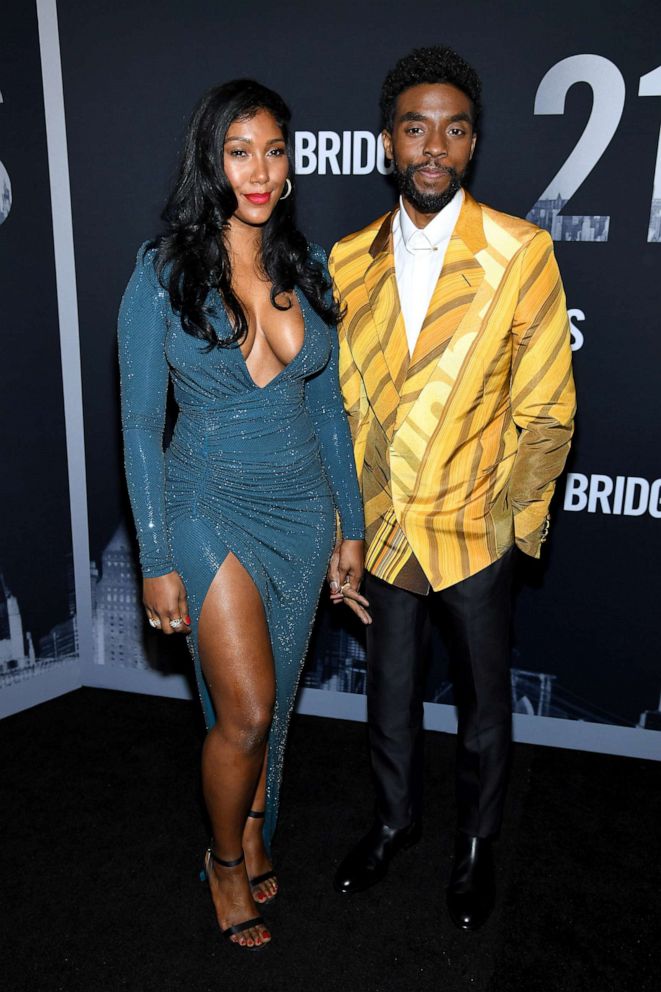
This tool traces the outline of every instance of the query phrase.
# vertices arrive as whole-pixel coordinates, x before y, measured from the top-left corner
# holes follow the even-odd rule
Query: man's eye
[[[411,127],[406,129],[406,133],[408,134],[415,135],[421,133],[422,129],[419,127]]]

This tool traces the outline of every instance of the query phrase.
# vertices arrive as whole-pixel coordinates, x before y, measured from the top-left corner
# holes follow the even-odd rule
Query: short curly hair
[[[471,101],[473,109],[472,122],[475,130],[481,113],[481,81],[475,70],[451,48],[439,46],[416,48],[398,61],[393,69],[387,74],[382,87],[380,101],[383,128],[389,132],[392,131],[396,100],[402,92],[411,87],[422,84],[437,83],[451,84],[463,92]]]

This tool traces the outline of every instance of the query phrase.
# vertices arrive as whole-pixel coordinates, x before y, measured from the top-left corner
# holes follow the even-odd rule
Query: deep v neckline
[[[256,383],[252,376],[248,367],[246,359],[238,345],[237,348],[239,359],[242,364],[245,375],[254,389],[259,390],[266,390],[279,379],[298,361],[306,345],[308,335],[307,318],[303,296],[299,291],[298,287],[294,287],[293,291],[298,301],[303,321],[303,338],[301,346],[295,356],[278,373],[262,386]]]

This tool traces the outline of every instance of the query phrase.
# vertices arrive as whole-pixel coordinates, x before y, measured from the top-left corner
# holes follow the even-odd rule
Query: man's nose
[[[447,155],[447,145],[444,131],[440,129],[432,129],[428,134],[424,149],[425,153],[431,157],[437,157]]]

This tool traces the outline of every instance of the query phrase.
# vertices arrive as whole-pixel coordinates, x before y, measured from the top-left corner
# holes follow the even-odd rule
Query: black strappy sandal
[[[259,951],[264,949],[271,941],[264,941],[260,944],[255,944],[251,947],[231,940],[232,936],[240,934],[253,927],[262,926],[268,929],[262,915],[256,917],[221,930],[221,935],[231,943],[244,950]],[[204,862],[204,873],[208,883],[213,870],[210,864],[210,860],[222,867],[229,868],[238,867],[244,860],[244,854],[233,860],[225,860],[218,857],[210,846],[206,852]]]
[[[272,879],[278,879],[275,871],[272,869],[255,877],[249,878],[249,884],[254,891],[262,882]],[[265,811],[260,811],[250,810],[247,816],[253,819],[263,819],[265,816]],[[258,905],[263,906],[273,902],[277,893],[265,899],[258,902]]]

